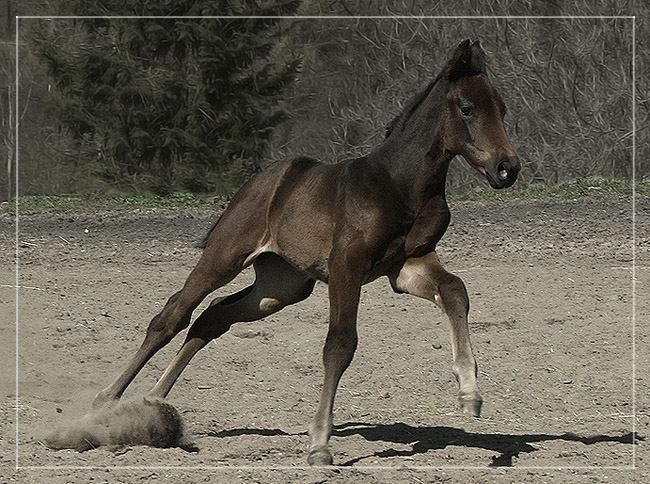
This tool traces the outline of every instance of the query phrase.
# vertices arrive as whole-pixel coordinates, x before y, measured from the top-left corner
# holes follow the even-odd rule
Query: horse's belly
[[[328,265],[328,257],[331,250],[331,234],[322,227],[318,230],[315,226],[301,225],[292,229],[286,226],[278,230],[269,248],[281,256],[295,267],[317,280],[327,282],[329,278]]]

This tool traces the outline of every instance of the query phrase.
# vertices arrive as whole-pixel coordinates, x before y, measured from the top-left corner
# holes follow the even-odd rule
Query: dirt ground
[[[331,446],[338,469],[307,469],[307,428],[316,408],[322,375],[321,348],[327,328],[327,287],[319,283],[310,299],[259,322],[240,324],[197,355],[173,389],[168,400],[178,409],[199,452],[142,447],[102,448],[82,453],[48,449],[38,441],[54,425],[82,417],[95,394],[122,370],[142,339],[149,320],[182,283],[201,253],[195,246],[217,216],[217,210],[143,210],[87,213],[43,213],[21,216],[19,228],[19,305],[17,346],[15,321],[14,220],[0,216],[0,362],[2,366],[0,428],[0,482],[49,483],[195,482],[338,483],[506,482],[511,483],[650,482],[649,426],[650,304],[647,297],[650,280],[650,198],[636,199],[636,327],[633,323],[631,199],[620,197],[562,201],[466,202],[452,205],[453,222],[438,250],[445,267],[464,278],[471,299],[470,324],[484,402],[482,419],[465,417],[458,412],[446,318],[432,303],[392,293],[385,278],[364,287],[359,317],[359,349],[339,388]],[[179,337],[147,364],[124,398],[141,396],[156,382],[183,339]],[[252,281],[250,271],[219,292],[231,293]],[[18,351],[18,400],[14,373],[16,347]]]

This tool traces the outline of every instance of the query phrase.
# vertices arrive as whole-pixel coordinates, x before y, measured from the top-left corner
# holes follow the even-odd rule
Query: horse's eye
[[[473,114],[473,110],[472,107],[468,106],[461,106],[460,110],[462,115],[468,117],[472,115]]]

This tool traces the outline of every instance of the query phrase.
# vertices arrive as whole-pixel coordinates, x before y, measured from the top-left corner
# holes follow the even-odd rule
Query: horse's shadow
[[[569,433],[559,435],[549,434],[498,434],[466,432],[462,429],[450,427],[415,427],[402,423],[386,424],[346,423],[336,427],[334,435],[345,436],[357,434],[370,441],[382,441],[391,443],[411,445],[411,449],[405,450],[390,449],[375,453],[376,457],[400,456],[405,457],[426,453],[430,450],[439,450],[451,445],[472,448],[479,448],[493,451],[499,454],[492,457],[491,467],[509,466],[513,465],[512,459],[523,453],[530,453],[538,450],[533,444],[543,442],[561,440],[589,445],[602,442],[615,442],[623,444],[631,444],[635,441],[644,440],[637,435],[635,438],[631,432],[616,436],[604,435],[600,434],[587,437]],[[369,456],[356,458],[345,463],[345,465],[351,465]]]
[[[606,435],[580,436],[574,433],[552,434],[498,434],[466,432],[462,429],[450,427],[433,427],[427,426],[415,427],[404,423],[382,424],[374,424],[355,422],[350,422],[335,426],[332,436],[340,437],[359,435],[369,441],[379,441],[396,444],[411,445],[410,449],[399,450],[395,449],[388,449],[369,455],[357,457],[340,465],[349,466],[370,457],[407,457],[425,453],[431,450],[439,450],[451,446],[486,449],[496,452],[488,466],[493,467],[512,466],[514,457],[538,450],[535,443],[561,440],[589,445],[604,442],[610,442],[630,445],[646,439],[630,432],[619,435]],[[291,434],[279,429],[233,429],[207,433],[207,435],[218,437],[228,437],[246,435],[276,436],[281,435],[304,435],[305,433]]]

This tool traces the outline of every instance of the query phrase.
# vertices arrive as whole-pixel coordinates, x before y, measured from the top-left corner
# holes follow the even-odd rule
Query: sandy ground
[[[310,299],[261,321],[239,325],[197,355],[169,395],[169,401],[178,409],[199,452],[139,446],[97,449],[86,452],[49,450],[38,440],[55,425],[82,417],[94,395],[121,371],[142,340],[148,321],[180,286],[201,253],[195,246],[216,217],[216,210],[164,210],[22,215],[19,235],[18,400],[14,378],[16,338],[15,316],[14,219],[0,216],[0,362],[2,366],[0,428],[1,482],[47,483],[194,482],[308,483],[539,482],[650,482],[649,428],[650,304],[647,297],[650,280],[650,199],[637,198],[636,241],[632,240],[632,207],[630,198],[590,198],[571,201],[471,202],[452,205],[453,223],[438,249],[446,268],[464,278],[471,300],[471,329],[485,403],[481,420],[459,414],[445,316],[431,303],[391,292],[385,278],[364,287],[359,319],[360,347],[339,388],[331,446],[338,469],[306,469],[307,427],[315,411],[322,375],[321,348],[327,328],[327,287],[319,283]],[[126,393],[125,398],[141,396],[154,384],[181,343],[180,336],[150,362]],[[636,334],[633,327],[632,245],[636,244]],[[231,293],[252,281],[250,271],[219,292]],[[634,342],[636,349],[636,374],[632,371]]]

